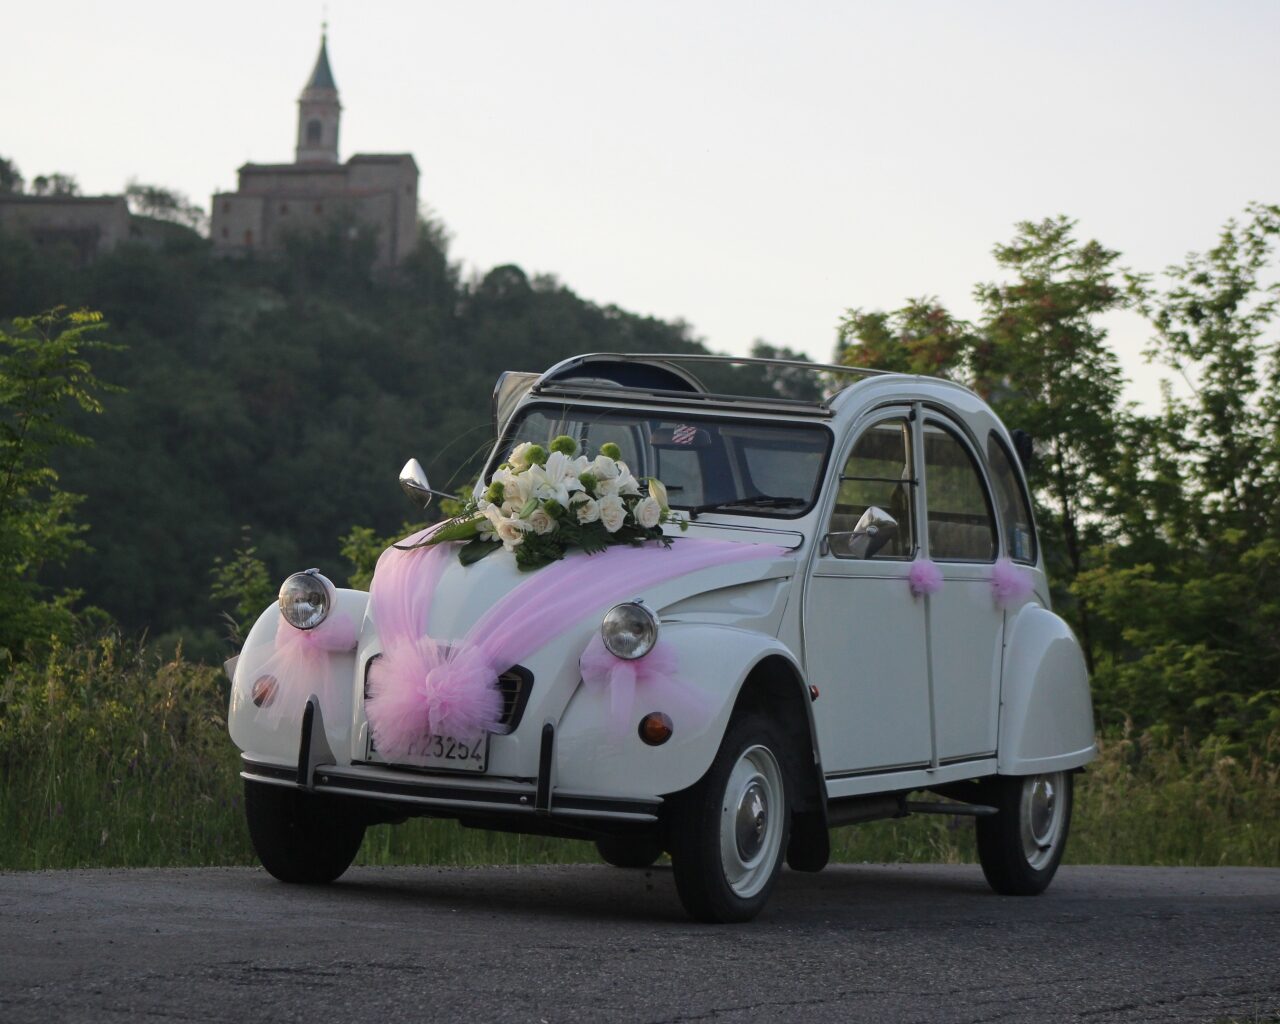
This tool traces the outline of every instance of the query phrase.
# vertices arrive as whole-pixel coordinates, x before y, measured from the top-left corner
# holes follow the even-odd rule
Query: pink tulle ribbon
[[[1006,608],[1019,605],[1034,592],[1034,581],[1029,571],[1014,565],[1009,559],[1000,559],[994,564],[991,581],[994,599],[999,607]]]
[[[943,581],[942,571],[936,563],[927,559],[918,559],[912,564],[908,577],[910,588],[915,597],[935,594],[942,589]]]
[[[651,586],[700,569],[743,561],[775,559],[793,554],[782,547],[696,539],[676,539],[671,548],[615,546],[593,556],[578,552],[538,571],[498,600],[456,643],[446,646],[427,636],[431,605],[442,573],[456,554],[456,545],[448,543],[410,550],[390,548],[380,556],[370,593],[371,611],[384,653],[370,665],[366,715],[378,751],[392,759],[421,753],[432,735],[450,735],[466,742],[498,727],[502,706],[497,677],[588,617]]]
[[[308,697],[313,693],[324,703],[330,703],[336,694],[336,688],[347,680],[338,679],[331,654],[355,649],[358,637],[357,626],[349,615],[334,612],[319,626],[309,630],[299,630],[280,618],[277,623],[273,652],[260,667],[251,687],[252,699],[262,699],[255,716],[270,725],[284,718],[295,720],[302,710]]]
[[[709,704],[700,692],[681,684],[677,679],[678,661],[674,652],[660,640],[648,654],[641,658],[630,660],[617,657],[605,648],[601,635],[597,630],[581,657],[580,667],[584,684],[588,689],[607,692],[610,699],[610,724],[614,735],[622,735],[637,719],[637,703],[644,703],[643,712],[661,711],[683,719],[685,724],[695,727],[708,717]]]

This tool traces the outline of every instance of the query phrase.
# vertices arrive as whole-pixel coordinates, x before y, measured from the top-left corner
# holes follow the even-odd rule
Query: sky
[[[233,189],[241,163],[292,161],[297,99],[316,58],[322,19],[328,17],[330,58],[343,106],[341,152],[411,152],[421,171],[420,200],[452,234],[451,254],[471,273],[506,263],[553,275],[586,299],[670,320],[683,319],[712,349],[744,355],[758,338],[827,360],[846,308],[894,309],[910,297],[934,294],[960,316],[974,316],[973,285],[1000,277],[990,251],[1022,221],[1066,213],[1135,270],[1154,272],[1212,244],[1222,224],[1252,200],[1280,202],[1280,143],[1274,107],[1280,92],[1280,2],[848,2],[716,0],[509,0],[464,4],[354,0],[196,3],[45,0],[5,9],[6,59],[0,63],[0,152],[30,177],[59,170],[76,176],[86,194],[119,192],[130,178],[177,189],[206,207],[213,192]],[[1148,331],[1133,314],[1108,320],[1136,401],[1153,403],[1160,372],[1141,358]]]

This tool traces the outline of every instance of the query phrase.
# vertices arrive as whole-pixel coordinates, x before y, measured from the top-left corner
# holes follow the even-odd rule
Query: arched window
[[[306,139],[308,144],[316,144],[320,143],[322,136],[322,126],[321,121],[317,119],[313,119],[308,122],[306,128]]]

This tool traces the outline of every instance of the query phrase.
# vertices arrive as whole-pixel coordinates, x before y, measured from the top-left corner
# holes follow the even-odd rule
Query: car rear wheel
[[[1068,771],[1029,776],[998,776],[988,783],[994,787],[993,801],[999,810],[995,816],[977,819],[976,830],[978,853],[985,877],[996,892],[1008,895],[1034,895],[1043,892],[1052,880],[1062,858],[1069,831],[1073,801],[1073,776]]]
[[[790,822],[790,804],[782,761],[783,742],[770,721],[760,715],[746,715],[732,721],[713,763],[700,782],[675,799],[670,824],[670,850],[677,891],[686,910],[697,920],[717,923],[740,922],[754,918],[764,906],[776,880],[787,845]]]
[[[643,868],[651,866],[663,853],[663,845],[656,836],[642,833],[638,834],[604,836],[597,840],[596,845],[599,855],[607,863],[618,868]]]
[[[353,861],[364,837],[365,824],[338,801],[294,788],[245,780],[245,803],[248,828],[253,845],[264,868],[279,881],[302,884],[322,884],[332,882],[344,873]]]

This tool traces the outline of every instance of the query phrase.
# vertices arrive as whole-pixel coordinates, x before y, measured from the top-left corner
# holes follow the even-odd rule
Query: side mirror
[[[863,513],[853,531],[830,533],[825,539],[824,549],[831,549],[833,538],[841,538],[837,550],[839,557],[864,559],[872,558],[897,536],[899,528],[895,518],[877,506],[870,506]]]
[[[430,486],[425,472],[416,458],[410,458],[400,472],[399,479],[400,485],[405,494],[418,506],[425,509],[432,500],[434,493]]]

